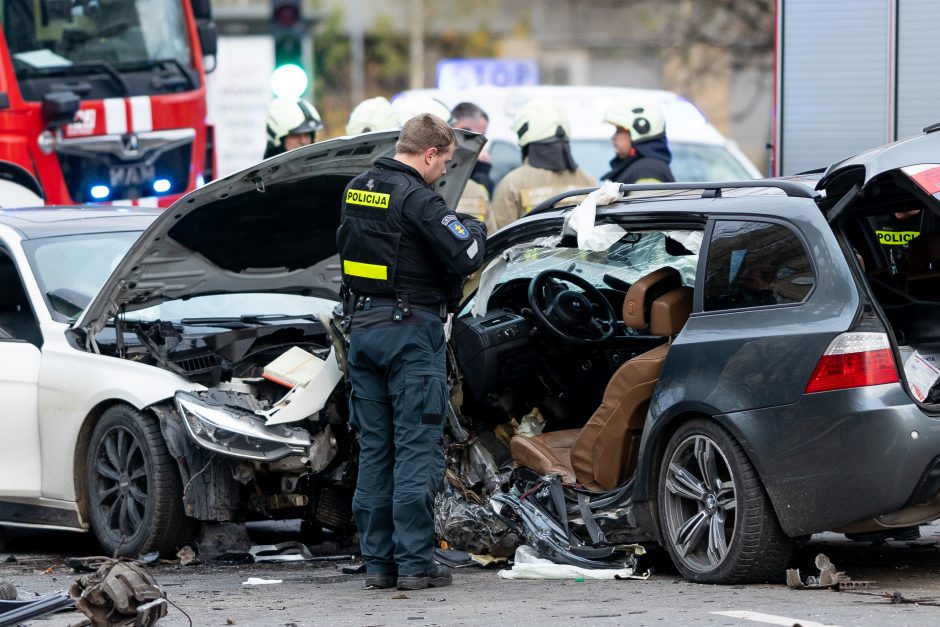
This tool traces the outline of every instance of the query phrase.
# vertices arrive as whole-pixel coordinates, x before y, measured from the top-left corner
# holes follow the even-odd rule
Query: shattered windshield
[[[0,0],[3,30],[18,77],[33,71],[84,64],[107,63],[119,68],[123,64],[136,64],[161,60],[173,60],[185,66],[191,65],[191,52],[181,0]]]
[[[692,231],[670,231],[668,237],[665,232],[649,231],[645,232],[629,232],[606,251],[597,252],[565,247],[553,248],[530,248],[522,251],[509,262],[499,282],[522,277],[532,278],[546,269],[560,269],[580,275],[597,287],[605,286],[603,278],[605,274],[632,283],[649,273],[664,266],[674,267],[681,273],[684,285],[693,286],[698,261],[697,246],[693,251],[684,247],[680,242],[695,238],[700,233]]]

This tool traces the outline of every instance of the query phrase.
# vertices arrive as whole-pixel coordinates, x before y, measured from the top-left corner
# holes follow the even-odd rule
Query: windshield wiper
[[[196,89],[197,85],[195,80],[184,65],[176,58],[169,57],[159,59],[147,60],[143,60],[136,62],[121,63],[121,69],[132,70],[148,70],[152,71],[168,64],[174,67],[184,79],[187,87],[191,89]],[[161,86],[172,85],[172,79],[161,79]]]
[[[120,88],[122,96],[128,97],[130,93],[129,87],[117,69],[110,63],[103,61],[91,61],[67,65],[39,68],[30,66],[22,67],[16,74],[21,77],[39,76],[78,75],[97,73],[107,74],[114,84]]]

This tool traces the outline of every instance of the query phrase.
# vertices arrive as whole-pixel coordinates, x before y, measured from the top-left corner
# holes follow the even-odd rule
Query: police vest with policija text
[[[410,233],[404,222],[403,211],[405,202],[412,193],[427,186],[405,173],[374,167],[352,180],[344,192],[342,224],[337,232],[337,241],[342,264],[343,283],[356,295],[381,296],[406,299],[414,304],[436,304],[452,301],[461,284],[460,278],[446,273],[419,233]]]

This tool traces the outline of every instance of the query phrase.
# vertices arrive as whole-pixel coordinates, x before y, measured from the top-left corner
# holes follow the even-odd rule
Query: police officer
[[[615,130],[612,141],[616,156],[609,163],[611,170],[602,176],[602,180],[608,180],[621,183],[654,183],[671,182],[675,180],[670,168],[671,155],[666,137],[665,117],[659,104],[651,101],[629,98],[624,98],[612,104],[605,113],[604,122],[615,125]]]
[[[350,338],[348,365],[351,387],[350,422],[360,435],[360,465],[353,509],[367,572],[366,587],[410,590],[450,585],[451,571],[434,563],[433,491],[443,479],[444,462],[442,444],[447,391],[443,319],[458,304],[464,277],[479,268],[483,260],[486,229],[478,220],[457,216],[430,186],[446,172],[446,165],[456,149],[456,135],[448,123],[431,114],[421,114],[403,124],[394,158],[379,158],[371,168],[351,182],[345,190],[342,219],[336,238],[341,259]]]
[[[264,155],[265,159],[305,145],[314,143],[317,131],[323,128],[321,117],[313,105],[301,99],[277,98],[269,105],[266,128],[268,141]]]
[[[597,186],[595,179],[576,164],[570,150],[568,118],[561,106],[549,100],[537,98],[529,101],[522,107],[512,125],[522,151],[523,165],[511,171],[499,182],[494,191],[491,208],[496,226],[500,228],[523,216],[540,203],[555,195],[573,189]]]
[[[872,217],[871,221],[879,242],[885,253],[889,273],[893,275],[910,271],[909,262],[911,242],[923,233],[936,232],[936,223],[932,212],[919,209],[912,208],[905,210]]]
[[[346,135],[357,135],[362,133],[393,129],[400,127],[399,118],[391,104],[386,98],[380,96],[361,101],[351,112],[346,127]]]

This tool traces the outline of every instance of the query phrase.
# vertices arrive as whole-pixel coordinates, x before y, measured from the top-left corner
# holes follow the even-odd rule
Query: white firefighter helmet
[[[391,104],[386,98],[380,96],[364,100],[355,107],[350,114],[346,129],[346,135],[356,135],[367,132],[394,129],[398,128],[399,124],[398,116],[394,111]]]
[[[323,128],[321,117],[313,105],[301,99],[285,98],[274,99],[268,109],[267,126],[267,134],[269,143],[277,148],[282,147],[285,136],[304,133],[309,133],[314,136],[317,130]]]
[[[392,105],[399,119],[399,126],[401,126],[410,119],[418,115],[427,113],[432,114],[450,124],[451,117],[450,109],[441,101],[429,96],[417,95],[409,95],[395,99]]]
[[[524,147],[530,143],[556,137],[560,127],[566,137],[570,135],[570,127],[567,114],[561,106],[550,99],[538,98],[533,98],[522,106],[512,124],[512,130],[516,133],[520,147]]]
[[[633,143],[639,143],[660,136],[665,133],[665,117],[661,106],[652,100],[632,98],[621,98],[611,104],[605,113],[603,121],[627,130]]]

